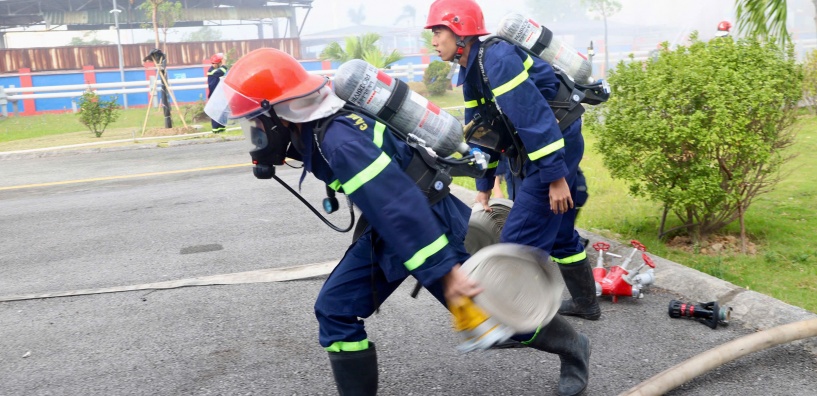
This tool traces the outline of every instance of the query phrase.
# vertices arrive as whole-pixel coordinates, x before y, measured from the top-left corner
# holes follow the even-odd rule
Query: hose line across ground
[[[817,336],[817,319],[812,319],[779,326],[742,337],[704,352],[693,357],[654,376],[625,392],[619,396],[633,396],[662,395],[700,375],[731,361],[757,351],[798,340]]]

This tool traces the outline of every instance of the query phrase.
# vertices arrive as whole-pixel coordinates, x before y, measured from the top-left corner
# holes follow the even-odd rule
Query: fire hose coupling
[[[732,307],[720,307],[718,303],[714,301],[705,303],[694,304],[684,303],[678,300],[671,300],[669,304],[668,313],[671,318],[679,318],[684,317],[696,319],[700,322],[715,330],[718,324],[723,326],[727,326],[731,317]]]

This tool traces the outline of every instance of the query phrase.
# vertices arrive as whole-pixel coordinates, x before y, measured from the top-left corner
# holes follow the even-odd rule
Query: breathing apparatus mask
[[[284,125],[275,114],[274,110],[271,109],[252,119],[240,118],[239,122],[246,140],[253,146],[249,152],[254,165],[253,173],[256,178],[263,179],[271,179],[275,173],[275,166],[284,165],[286,158],[301,158],[296,146],[300,143],[300,135]]]

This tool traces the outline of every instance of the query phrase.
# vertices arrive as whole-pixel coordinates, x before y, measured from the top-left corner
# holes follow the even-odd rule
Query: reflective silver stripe
[[[529,154],[529,158],[532,160],[536,160],[552,153],[564,147],[564,139],[560,139],[540,149]]]

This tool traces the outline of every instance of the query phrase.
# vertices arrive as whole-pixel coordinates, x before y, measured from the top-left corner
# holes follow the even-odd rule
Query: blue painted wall
[[[0,76],[0,86],[7,88],[13,85],[15,87],[20,87],[20,81],[19,77],[15,76],[11,77],[4,77]],[[13,109],[11,103],[7,103],[7,110],[9,114],[13,114]]]
[[[65,85],[85,84],[84,73],[67,73],[65,74],[32,75],[32,86],[37,87]],[[72,110],[71,98],[55,98],[53,99],[35,99],[35,108],[37,111],[60,110]],[[56,93],[61,91],[52,91]],[[41,94],[46,92],[37,92]]]
[[[83,72],[73,72],[73,73],[38,75],[32,75],[32,82],[34,87],[85,84]],[[35,111],[72,111],[72,98],[67,98],[35,99]],[[167,70],[167,76],[172,89],[174,79],[205,77],[205,69],[203,65]],[[178,89],[172,91],[179,103],[193,102],[206,99],[206,89],[200,89],[184,90]],[[111,83],[120,81],[120,75],[118,70],[96,71],[96,83]],[[128,106],[144,106],[148,104],[149,99],[146,93],[127,94]],[[125,74],[125,81],[138,81],[146,79],[144,70],[127,70]],[[397,65],[422,64],[422,56],[408,56],[395,63]],[[12,85],[20,88],[20,80],[18,76],[12,77],[0,77],[0,84],[5,87]],[[305,61],[301,63],[307,71],[315,71],[322,70],[322,61]],[[422,72],[417,72],[413,81],[422,81]],[[340,66],[340,62],[331,62],[331,68],[336,69]],[[124,99],[121,95],[116,99],[120,105],[124,106]],[[22,101],[19,105],[19,111],[24,112]],[[441,59],[436,56],[431,56],[431,61]],[[9,113],[14,112],[10,103],[8,109]]]

